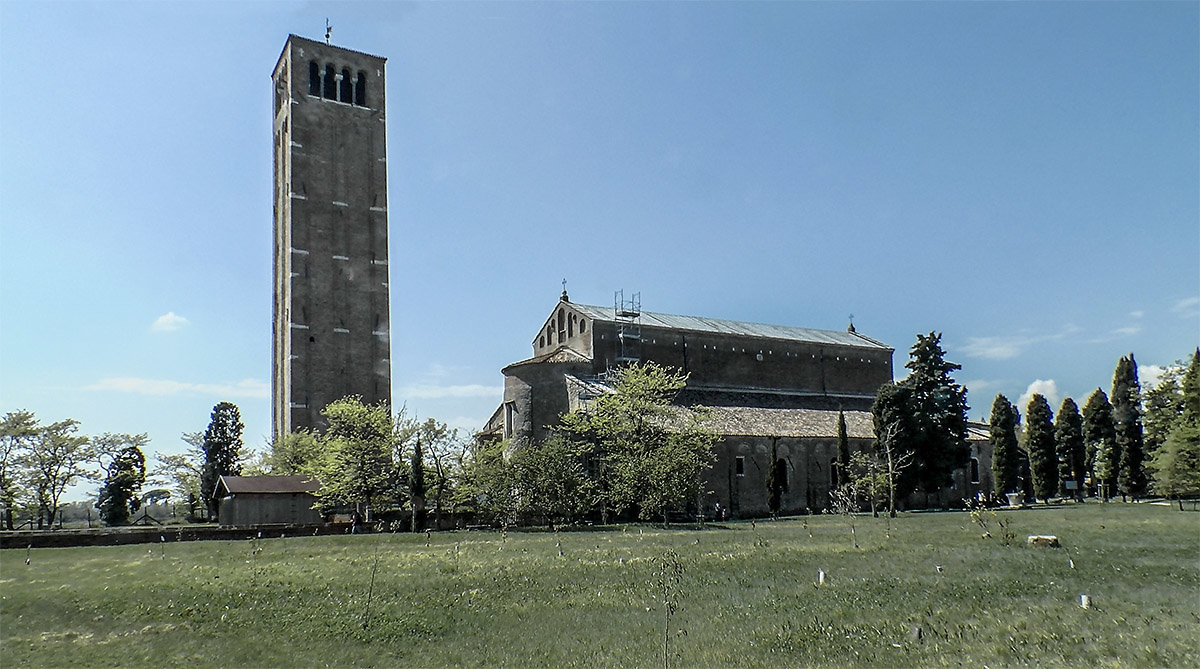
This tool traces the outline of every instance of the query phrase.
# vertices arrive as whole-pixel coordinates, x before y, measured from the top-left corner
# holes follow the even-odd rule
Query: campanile
[[[360,395],[365,403],[390,402],[390,366],[386,164],[385,59],[290,35],[274,71],[274,200],[273,437],[305,428],[320,430],[326,426],[320,412],[327,404],[348,395]]]

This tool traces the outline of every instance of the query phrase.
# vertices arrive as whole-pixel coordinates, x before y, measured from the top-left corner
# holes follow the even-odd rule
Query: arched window
[[[321,93],[321,78],[319,64],[314,60],[309,62],[309,95],[320,97]]]
[[[970,458],[970,482],[976,484],[980,483],[980,473],[979,460],[975,458]]]
[[[357,80],[355,86],[355,95],[354,104],[365,107],[366,105],[366,88],[367,86],[366,75],[364,71],[358,71]]]
[[[327,99],[336,99],[336,76],[334,67],[331,63],[325,66],[322,96]]]
[[[339,83],[339,101],[344,103],[351,104],[353,100],[353,82],[350,71],[344,67],[341,73],[341,79]]]

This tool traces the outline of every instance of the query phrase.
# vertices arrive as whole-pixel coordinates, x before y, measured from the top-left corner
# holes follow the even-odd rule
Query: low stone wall
[[[282,536],[309,536],[325,534],[344,534],[350,528],[337,525],[323,524],[319,525],[270,525],[232,528],[213,525],[171,525],[160,527],[132,527],[85,529],[0,531],[0,549],[11,549],[84,546],[97,546],[207,540],[248,540],[261,534],[261,538],[278,538]]]

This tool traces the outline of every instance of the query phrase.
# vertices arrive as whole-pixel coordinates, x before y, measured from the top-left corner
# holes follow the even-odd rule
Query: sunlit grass
[[[682,606],[671,620],[675,666],[946,665],[1200,666],[1200,515],[1144,505],[1089,505],[1007,512],[1020,541],[1032,533],[1057,534],[1064,549],[1035,549],[982,538],[966,513],[910,514],[892,521],[889,539],[884,519],[858,518],[858,549],[854,549],[844,519],[830,516],[668,530],[645,526],[578,532],[474,532],[425,535],[370,535],[33,550],[27,567],[24,548],[0,552],[0,636],[5,666],[450,666],[662,666],[662,616],[653,586],[655,558],[672,548],[684,561]],[[1095,608],[1080,609],[1079,595],[1090,594]],[[368,618],[367,601],[373,567],[376,571]],[[817,586],[819,569],[827,574],[826,585]]]

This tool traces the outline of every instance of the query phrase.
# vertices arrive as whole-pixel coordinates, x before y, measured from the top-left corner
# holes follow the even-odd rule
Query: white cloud
[[[1200,297],[1192,297],[1180,300],[1172,307],[1172,311],[1184,317],[1193,317],[1200,316]]]
[[[1018,410],[1025,414],[1029,402],[1034,394],[1040,394],[1044,396],[1049,404],[1052,410],[1057,410],[1061,401],[1061,395],[1056,383],[1053,379],[1045,380],[1038,379],[1031,383],[1020,397],[1017,403]]]
[[[173,312],[169,312],[158,317],[151,325],[151,330],[155,332],[172,332],[180,329],[189,323],[188,319],[178,315]]]
[[[1138,379],[1143,391],[1151,389],[1158,385],[1168,368],[1158,365],[1138,365]]]
[[[247,379],[234,383],[215,384],[209,383],[193,383],[162,379],[149,379],[133,377],[109,377],[85,388],[87,390],[124,392],[150,396],[201,395],[236,398],[266,399],[270,397],[270,385],[255,379]]]
[[[1135,310],[1129,314],[1132,318],[1136,319],[1140,319],[1144,317],[1144,311],[1139,310]]]
[[[397,388],[397,399],[432,399],[455,398],[484,398],[493,397],[500,398],[503,394],[503,388],[498,386],[491,386],[476,384],[440,386],[429,384],[418,384]]]
[[[1059,333],[1041,334],[1026,332],[1010,335],[968,338],[966,345],[962,347],[963,354],[969,357],[973,357],[1000,360],[1011,359],[1017,357],[1033,346],[1046,342],[1064,340],[1080,330],[1076,325],[1067,324]]]
[[[964,356],[1000,360],[1010,359],[1018,356],[1031,346],[1036,340],[1032,338],[1015,336],[1009,337],[970,337],[963,349]]]

